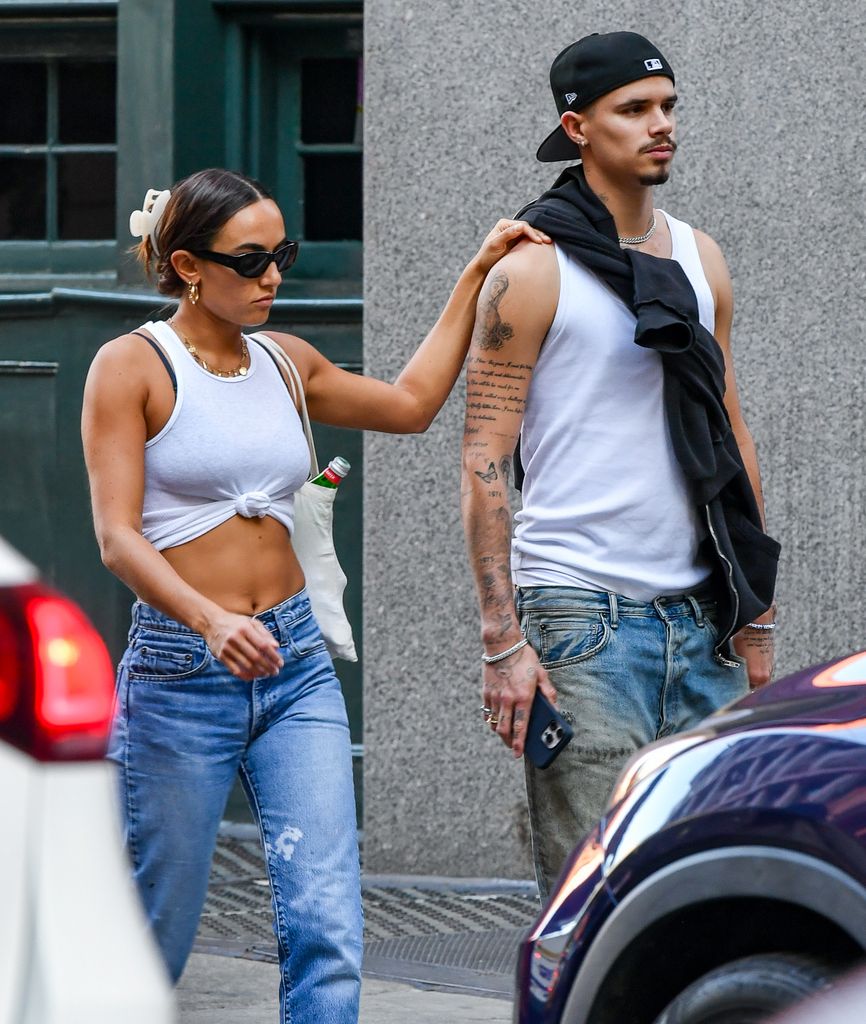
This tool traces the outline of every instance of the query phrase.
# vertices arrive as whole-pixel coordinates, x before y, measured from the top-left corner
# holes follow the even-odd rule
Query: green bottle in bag
[[[339,485],[341,481],[347,474],[351,468],[350,464],[345,458],[337,456],[331,460],[328,466],[314,478],[309,482],[330,489],[336,489]]]

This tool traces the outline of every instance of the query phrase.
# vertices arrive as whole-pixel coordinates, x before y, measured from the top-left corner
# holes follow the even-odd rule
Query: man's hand
[[[490,708],[491,714],[486,719],[505,745],[512,749],[515,759],[523,754],[529,716],[536,688],[540,688],[546,697],[555,705],[557,696],[545,669],[541,666],[536,653],[530,645],[526,645],[513,655],[503,661],[484,665],[482,695],[484,708]]]
[[[774,629],[758,629],[747,626],[733,638],[733,646],[736,653],[745,659],[750,688],[754,690],[765,685],[771,681],[774,669],[775,655]]]

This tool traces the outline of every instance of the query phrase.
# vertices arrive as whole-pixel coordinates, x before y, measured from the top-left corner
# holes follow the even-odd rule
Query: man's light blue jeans
[[[526,762],[526,778],[535,866],[542,897],[548,894],[571,850],[600,817],[623,764],[639,748],[656,739],[693,726],[720,707],[749,693],[743,660],[731,655],[732,666],[720,664],[712,654],[717,638],[715,603],[702,592],[643,603],[613,594],[566,587],[529,587],[517,589],[517,608],[523,630],[547,671],[559,697],[559,708],[575,730],[574,738],[549,768],[540,771]]]
[[[134,606],[130,642],[118,672],[118,706],[109,755],[119,768],[126,841],[142,900],[172,977],[177,981],[191,950],[204,900],[219,823],[236,776],[240,775],[260,830],[270,883],[281,972],[280,1024],[349,1024],[357,1020],[362,942],[359,866],[349,732],[342,694],[307,596],[303,591],[257,616],[278,640],[285,665],[278,676],[245,682],[230,674],[209,652],[202,637],[141,602]]]

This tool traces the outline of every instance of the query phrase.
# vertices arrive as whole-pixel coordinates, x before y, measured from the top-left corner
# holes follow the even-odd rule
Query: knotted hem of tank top
[[[226,498],[208,502],[202,506],[186,513],[180,526],[175,518],[167,530],[165,521],[154,522],[146,513],[143,518],[142,535],[159,551],[189,543],[219,527],[236,515],[242,514],[235,505],[239,498]],[[294,519],[285,497],[274,499],[268,497],[268,508],[259,515],[255,513],[247,518],[262,518],[269,516],[283,525],[291,537],[294,531]],[[260,494],[265,492],[252,492]]]
[[[233,503],[234,508],[238,515],[248,519],[265,517],[270,510],[272,502],[270,495],[262,491],[248,491],[235,497]]]

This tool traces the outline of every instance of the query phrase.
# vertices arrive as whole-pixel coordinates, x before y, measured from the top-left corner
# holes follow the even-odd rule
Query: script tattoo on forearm
[[[746,631],[743,638],[745,646],[751,650],[755,650],[764,655],[773,655],[775,651],[775,643],[772,634],[768,635],[763,634],[756,636]]]
[[[502,272],[497,272],[490,282],[483,321],[478,325],[477,338],[481,348],[487,350],[499,350],[505,342],[513,336],[513,329],[510,324],[502,320],[498,307],[509,285],[507,275]]]

